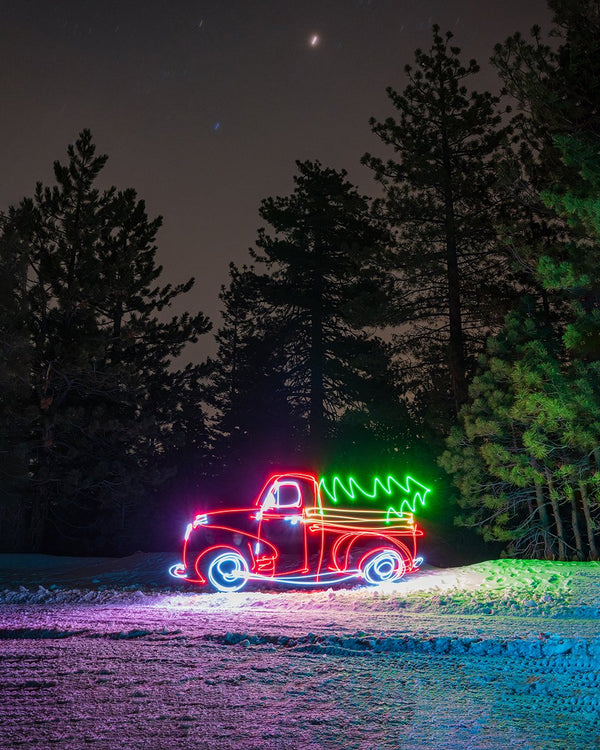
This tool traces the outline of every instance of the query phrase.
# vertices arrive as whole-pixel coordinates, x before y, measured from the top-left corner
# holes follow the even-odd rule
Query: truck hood
[[[248,508],[229,510],[220,510],[210,511],[204,514],[198,514],[194,521],[194,528],[200,528],[204,527],[208,528],[223,527],[234,530],[241,533],[256,533],[258,523],[255,518],[257,510],[256,506]]]

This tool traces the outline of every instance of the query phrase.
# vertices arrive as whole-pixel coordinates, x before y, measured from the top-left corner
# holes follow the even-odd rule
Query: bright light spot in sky
[[[319,44],[320,40],[320,38],[317,34],[313,34],[310,39],[310,46],[315,47]]]

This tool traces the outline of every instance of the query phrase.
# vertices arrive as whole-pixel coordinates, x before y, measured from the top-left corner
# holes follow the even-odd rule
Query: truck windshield
[[[295,482],[291,481],[279,484],[275,492],[277,507],[281,508],[300,507],[302,497],[299,485]]]
[[[302,492],[298,482],[291,480],[286,480],[278,482],[271,486],[263,497],[260,504],[263,510],[273,509],[294,508],[302,507]]]

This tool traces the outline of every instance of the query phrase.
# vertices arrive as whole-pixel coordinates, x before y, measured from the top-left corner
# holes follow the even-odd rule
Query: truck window
[[[275,492],[276,507],[281,508],[294,508],[301,507],[302,503],[302,496],[300,488],[297,482],[293,481],[282,481],[278,486]]]

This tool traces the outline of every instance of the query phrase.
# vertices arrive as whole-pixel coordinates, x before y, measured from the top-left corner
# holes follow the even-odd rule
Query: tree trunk
[[[323,383],[324,361],[323,322],[323,281],[321,268],[322,248],[318,243],[315,247],[315,275],[313,287],[313,299],[311,309],[311,345],[309,362],[310,372],[310,392],[309,425],[311,449],[314,458],[318,461],[323,447],[325,427],[324,410],[324,387]]]
[[[590,559],[595,560],[600,559],[598,548],[596,544],[594,529],[594,523],[591,514],[590,505],[586,486],[584,481],[580,481],[579,484],[581,500],[586,526],[586,530],[590,554]]]
[[[565,493],[571,504],[571,519],[576,548],[580,560],[584,560],[583,542],[579,526],[578,511],[575,494],[571,486],[567,486],[565,489]]]
[[[27,527],[27,520],[25,507],[20,496],[7,503],[0,504],[0,548],[8,552],[19,552],[27,548],[28,541],[26,537]]]
[[[545,472],[554,519],[556,530],[556,534],[558,541],[558,555],[560,560],[566,560],[566,545],[564,535],[564,529],[560,513],[558,498],[553,483],[552,477],[550,472],[547,468]]]
[[[443,186],[444,206],[448,306],[449,322],[449,339],[448,362],[455,412],[457,416],[461,406],[467,399],[467,388],[462,319],[460,284],[460,275],[458,261],[458,249],[453,188],[453,176],[444,105],[445,91],[443,83],[439,90],[442,113],[441,133],[444,180]]]
[[[46,523],[48,515],[48,499],[41,494],[44,488],[40,488],[40,494],[35,497],[33,501],[29,527],[30,535],[30,547],[33,552],[39,552],[43,550]]]
[[[118,365],[121,363],[122,355],[122,343],[121,339],[123,312],[123,307],[122,302],[119,301],[116,305],[112,315],[112,332],[110,352],[111,365]]]
[[[544,541],[544,553],[545,559],[554,559],[554,553],[550,532],[550,525],[546,506],[545,504],[542,485],[536,482],[535,487],[536,505],[542,528]]]

